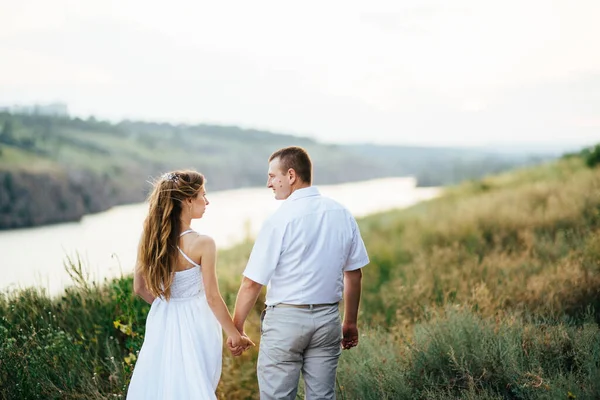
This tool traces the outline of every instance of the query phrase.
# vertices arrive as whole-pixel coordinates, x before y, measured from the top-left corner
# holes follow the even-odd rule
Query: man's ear
[[[296,173],[294,169],[290,168],[288,171],[289,177],[289,181],[292,186],[296,181],[297,179],[297,177]]]

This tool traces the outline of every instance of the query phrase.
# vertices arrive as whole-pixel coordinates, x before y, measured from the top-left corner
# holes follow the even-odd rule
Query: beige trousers
[[[302,372],[305,385],[305,400],[335,399],[335,381],[338,362],[341,351],[341,323],[338,304],[331,306],[324,306],[308,309],[268,307],[265,311],[261,326],[262,335],[260,344],[257,371],[261,400],[292,400],[296,398],[300,374]]]

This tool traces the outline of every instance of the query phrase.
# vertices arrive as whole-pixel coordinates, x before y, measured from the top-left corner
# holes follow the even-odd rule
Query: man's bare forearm
[[[361,269],[344,272],[344,324],[357,324],[359,302],[360,304],[361,286],[362,274]]]
[[[244,277],[237,295],[233,320],[234,324],[239,332],[242,333],[244,329],[244,324],[251,310],[256,303],[258,297],[263,286],[263,285],[253,281],[248,278]]]

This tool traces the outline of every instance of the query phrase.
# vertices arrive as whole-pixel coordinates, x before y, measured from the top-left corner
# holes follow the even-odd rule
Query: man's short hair
[[[276,151],[269,157],[269,162],[279,157],[282,172],[287,172],[290,168],[294,170],[299,178],[305,183],[310,185],[312,182],[312,162],[307,152],[303,147],[291,146]]]

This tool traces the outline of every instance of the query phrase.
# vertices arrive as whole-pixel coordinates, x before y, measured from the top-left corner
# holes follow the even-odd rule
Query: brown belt
[[[271,306],[267,306],[270,307],[275,308],[275,307],[279,308],[283,307],[288,308],[312,309],[314,308],[321,307],[334,306],[340,304],[338,303],[334,303],[312,304],[296,304],[280,303]]]

